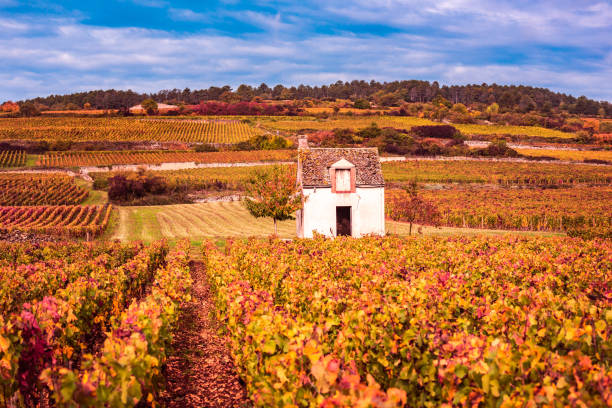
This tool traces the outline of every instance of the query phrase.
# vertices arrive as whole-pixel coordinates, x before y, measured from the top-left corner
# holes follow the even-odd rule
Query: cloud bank
[[[612,100],[612,5],[605,2],[542,1],[530,2],[447,0],[428,4],[407,0],[359,0],[348,3],[334,0],[308,2],[229,1],[209,2],[197,9],[189,2],[153,0],[111,1],[104,6],[41,3],[38,7],[20,5],[17,1],[0,0],[0,57],[4,68],[0,72],[0,100],[18,100],[30,97],[106,88],[127,89],[145,92],[168,88],[200,88],[212,85],[267,84],[320,84],[351,79],[380,80],[415,79],[436,80],[443,84],[488,83],[533,85],[601,100]]]

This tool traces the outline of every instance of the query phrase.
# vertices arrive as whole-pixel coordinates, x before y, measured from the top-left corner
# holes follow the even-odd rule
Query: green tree
[[[224,91],[220,96],[220,100],[227,103],[236,103],[240,102],[240,96],[237,94],[233,92],[229,91]]]
[[[358,131],[357,133],[361,140],[366,140],[375,138],[380,136],[382,132],[382,129],[377,126],[376,122],[372,122],[369,126]]]
[[[362,98],[358,98],[354,103],[354,108],[359,109],[368,109],[370,108],[370,104],[368,100]]]
[[[296,183],[296,176],[292,170],[288,167],[284,167],[276,164],[271,170],[267,171],[256,170],[246,184],[246,197],[243,202],[250,214],[257,218],[264,217],[271,217],[274,222],[274,234],[277,235],[277,221],[294,219],[293,214],[302,207],[303,196]]]
[[[576,140],[580,143],[586,144],[594,142],[595,138],[591,132],[585,130],[581,130],[576,133]]]
[[[149,98],[149,99],[144,100],[141,104],[141,105],[148,115],[152,115],[156,113],[158,109],[158,105],[157,104],[154,100]]]
[[[254,91],[253,91],[252,87],[244,84],[241,84],[236,91],[236,93],[242,102],[243,101],[251,101],[255,95]]]
[[[442,95],[438,94],[433,98],[432,103],[434,106],[441,107],[445,107],[450,109],[452,107],[452,103],[443,97]]]
[[[392,106],[398,106],[402,99],[397,93],[393,92],[388,92],[380,91],[375,93],[373,97],[378,105],[387,107]]]
[[[451,111],[461,114],[468,114],[468,112],[467,108],[464,104],[460,103],[459,103],[452,105]]]

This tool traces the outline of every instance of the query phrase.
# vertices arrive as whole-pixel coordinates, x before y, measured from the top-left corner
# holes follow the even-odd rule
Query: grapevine
[[[26,152],[22,150],[7,150],[9,151],[0,150],[0,167],[20,167],[25,165],[26,161]]]
[[[47,367],[68,367],[78,364],[83,355],[97,347],[99,337],[107,330],[112,321],[119,316],[131,299],[142,294],[158,268],[163,266],[167,246],[162,242],[141,249],[128,261],[114,268],[107,264],[102,263],[94,264],[62,287],[52,288],[42,299],[23,304],[20,312],[0,315],[0,319],[6,323],[0,331],[0,338],[6,346],[0,352],[4,362],[8,360],[11,364],[2,368],[8,371],[0,378],[1,398],[20,399],[32,406],[41,395],[40,373]],[[41,273],[40,277],[44,279],[46,275]]]
[[[237,120],[155,120],[123,118],[105,118],[38,117],[34,118],[7,118],[0,121],[0,139],[94,141],[171,141],[232,144],[247,140],[263,132],[256,128]]]
[[[273,161],[286,161],[295,160],[296,152],[291,150],[265,150],[261,151],[234,151],[212,152],[198,152],[178,151],[174,152],[164,151],[144,151],[138,152],[132,151],[64,152],[49,153],[39,156],[37,164],[41,166],[52,167],[97,166],[103,166],[127,164],[153,164],[186,162],[203,163],[231,163]]]
[[[455,227],[545,231],[565,231],[569,229],[591,229],[612,228],[612,187],[576,187],[567,189],[505,189],[471,190],[425,190],[420,193],[422,197],[436,206],[441,215],[440,225]],[[401,190],[386,190],[386,212],[392,217],[394,210],[392,197],[404,194]]]
[[[87,190],[76,185],[73,178],[68,176],[49,175],[41,174],[32,175],[24,174],[10,174],[0,175],[0,205],[7,206],[38,205],[72,205],[81,203],[87,198],[88,194]]]
[[[21,231],[44,234],[57,235],[67,237],[92,237],[100,235],[106,228],[111,212],[112,206],[108,204],[100,206],[96,205],[82,206],[28,206],[16,207],[12,206],[0,207],[0,231],[4,232]]]
[[[587,241],[565,238],[430,238],[408,239],[370,237],[357,240],[348,238],[281,241],[230,242],[223,253],[211,242],[204,245],[207,269],[219,306],[218,317],[226,324],[235,361],[255,405],[260,406],[547,406],[557,405],[608,406],[612,403],[612,342],[612,305],[608,296],[612,270],[610,241]]]

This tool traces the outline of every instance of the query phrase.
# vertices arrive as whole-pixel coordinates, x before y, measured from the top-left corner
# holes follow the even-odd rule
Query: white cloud
[[[268,30],[276,31],[290,29],[292,26],[289,24],[282,22],[281,15],[280,13],[272,15],[258,12],[250,11],[245,11],[243,12],[238,12],[232,15],[239,19]]]
[[[209,20],[205,14],[201,13],[194,12],[194,10],[186,9],[168,8],[169,15],[173,20],[186,21],[198,22],[205,21]]]
[[[612,101],[612,89],[601,85],[612,81],[612,45],[601,38],[586,40],[591,29],[584,29],[566,41],[601,57],[552,64],[543,50],[540,56],[539,41],[567,28],[554,28],[554,22],[567,21],[569,12],[559,11],[543,17],[502,5],[496,10],[486,10],[470,15],[483,24],[472,27],[473,35],[462,25],[449,25],[455,32],[435,35],[425,30],[381,36],[343,31],[339,34],[316,34],[298,29],[288,23],[294,16],[282,13],[272,14],[245,12],[240,16],[265,29],[263,33],[238,36],[206,33],[184,34],[141,28],[117,28],[88,26],[71,19],[0,18],[0,56],[4,68],[0,74],[0,99],[20,99],[48,94],[107,88],[153,91],[164,88],[196,88],[214,85],[249,83],[320,84],[353,79],[376,80],[418,79],[437,80],[442,83],[510,83],[549,87],[554,90]],[[473,2],[447,1],[414,11],[413,1],[372,1],[357,4],[364,6],[360,12],[350,6],[344,8],[346,18],[355,21],[381,21],[387,18],[399,24],[408,24],[412,21],[429,21],[432,15],[454,16],[458,13],[466,13]],[[516,48],[534,54],[515,62],[493,62],[489,47],[497,45]],[[602,3],[583,9],[587,27],[603,23],[594,14],[609,15],[610,7]],[[493,19],[503,14],[508,18],[497,24],[499,32],[489,32]],[[191,21],[206,17],[187,13],[182,18]],[[338,2],[331,1],[330,6],[338,6]],[[579,53],[568,58],[578,59]]]
[[[612,5],[608,2],[578,2],[569,0],[519,1],[502,0],[494,1],[472,0],[450,0],[424,3],[417,0],[360,0],[349,2],[334,0],[328,0],[321,4],[326,12],[358,22],[396,27],[400,29],[421,28],[427,33],[439,36],[444,33],[461,35],[479,45],[506,45],[523,41],[531,43],[536,42],[564,46],[576,46],[609,47],[612,34]]]
[[[0,32],[5,31],[9,33],[12,31],[26,31],[30,29],[30,25],[24,22],[21,22],[14,19],[2,18],[0,16]]]
[[[157,8],[161,8],[165,7],[169,4],[168,1],[162,0],[131,0],[133,3],[139,5],[147,7]]]

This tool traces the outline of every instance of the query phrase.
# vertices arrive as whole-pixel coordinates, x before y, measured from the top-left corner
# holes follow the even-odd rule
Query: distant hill
[[[257,87],[242,84],[234,91],[228,86],[196,90],[184,89],[162,90],[152,94],[110,89],[34,98],[19,103],[32,102],[45,105],[52,109],[60,109],[68,105],[82,107],[86,104],[93,109],[115,109],[131,107],[138,104],[147,98],[170,104],[196,104],[201,101],[214,100],[222,100],[228,102],[249,101],[256,97],[279,100],[328,99],[365,99],[374,100],[383,105],[396,106],[405,102],[431,102],[438,94],[451,102],[469,105],[477,103],[488,104],[496,103],[503,108],[523,106],[542,111],[559,108],[578,115],[601,115],[612,116],[612,103],[605,101],[596,101],[583,96],[577,97],[552,91],[548,89],[518,85],[479,84],[442,86],[436,81],[432,82],[415,80],[384,82],[355,80],[350,82],[339,81],[330,85],[316,86],[303,85],[288,87],[281,85],[270,87],[263,83]]]

